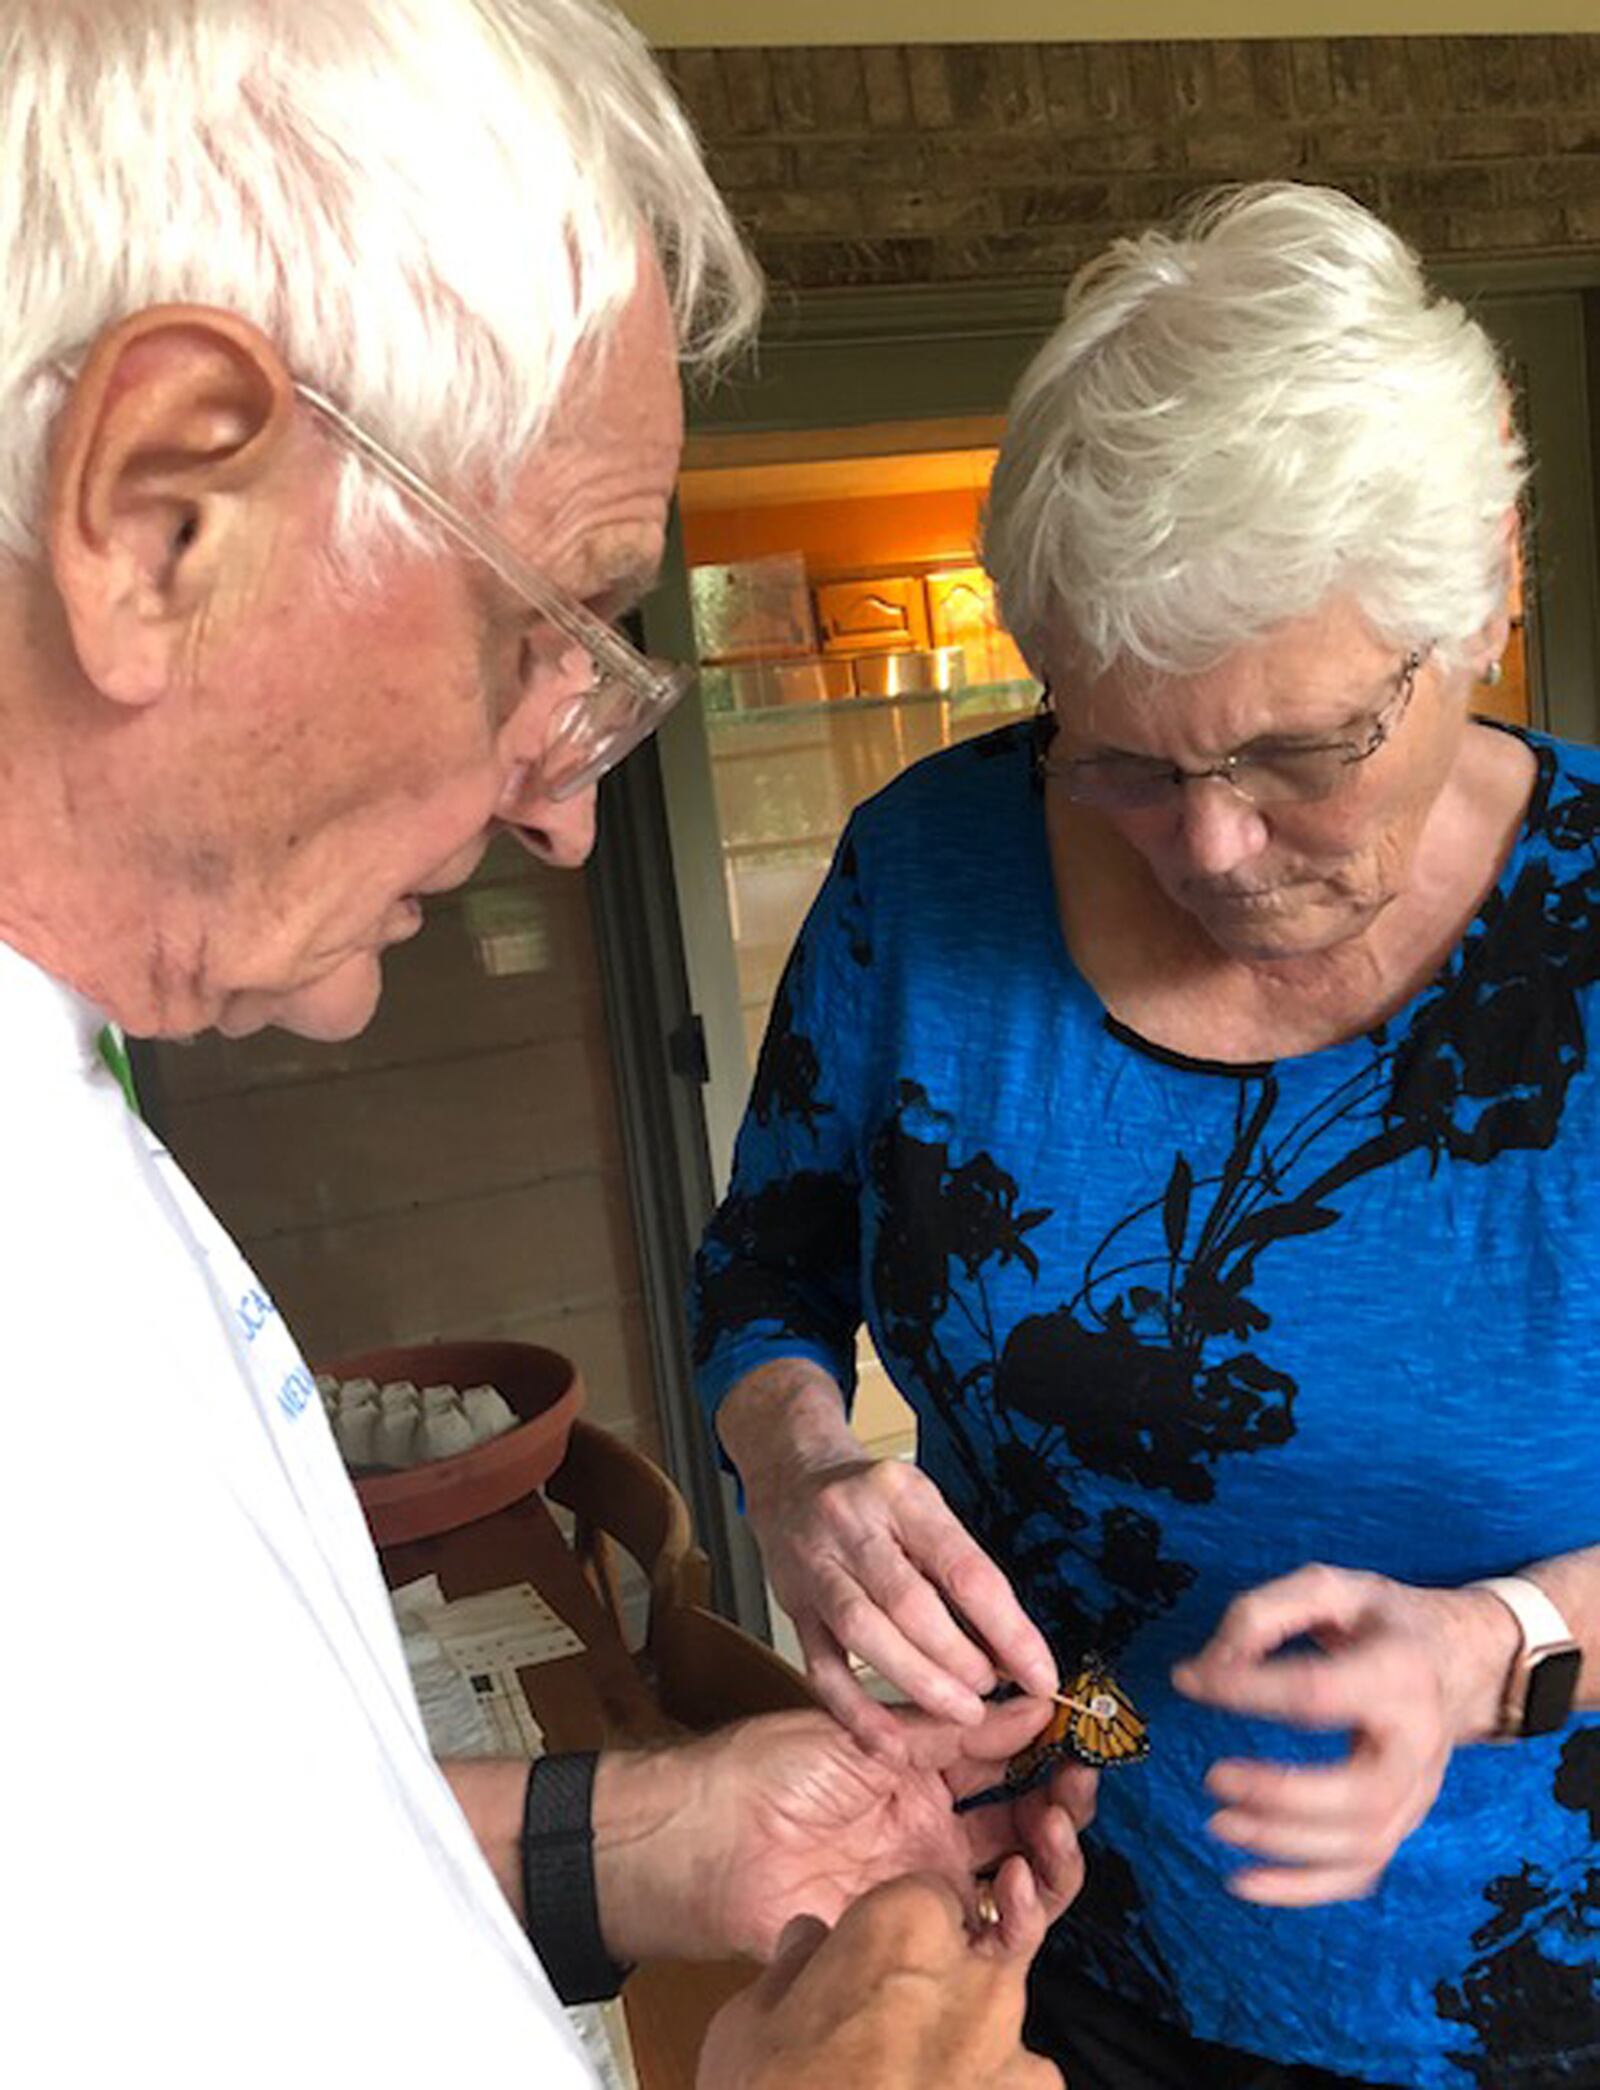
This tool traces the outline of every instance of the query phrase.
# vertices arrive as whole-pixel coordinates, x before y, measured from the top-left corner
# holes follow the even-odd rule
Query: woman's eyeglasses
[[[1059,781],[1072,802],[1109,811],[1145,810],[1160,805],[1188,784],[1217,777],[1250,804],[1307,803],[1329,798],[1346,781],[1352,768],[1374,756],[1392,737],[1408,706],[1426,652],[1413,650],[1399,669],[1397,686],[1386,702],[1347,738],[1316,744],[1247,747],[1204,769],[1188,770],[1156,758],[1116,753],[1080,758],[1052,758],[1047,752],[1041,765],[1044,775]]]

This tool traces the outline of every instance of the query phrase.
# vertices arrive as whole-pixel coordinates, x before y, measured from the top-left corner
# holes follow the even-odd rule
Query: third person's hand
[[[719,2012],[707,2035],[696,2090],[891,2090],[1062,2090],[1060,2073],[1021,2047],[1026,1969],[1043,1936],[1044,1917],[1023,1869],[996,1889],[1008,1904],[1009,1937],[973,1935],[958,1898],[943,1882],[909,1877],[879,1888],[846,1911],[832,1932],[817,1918],[799,1917],[787,1929],[772,1963],[756,1983]]]

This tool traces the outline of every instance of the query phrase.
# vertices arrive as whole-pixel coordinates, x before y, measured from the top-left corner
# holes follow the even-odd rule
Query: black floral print
[[[1340,1302],[1374,1253],[1395,1312],[1432,1312],[1429,1274],[1396,1289],[1370,1244],[1377,1211],[1449,1213],[1503,1176],[1540,1213],[1523,1161],[1597,1139],[1587,1032],[1600,970],[1600,764],[1530,740],[1538,772],[1519,848],[1439,974],[1393,1021],[1308,1064],[1227,1069],[1174,1061],[1100,1021],[1068,1029],[1112,1115],[1075,1135],[1070,1168],[1050,1148],[1080,1102],[1068,1088],[1032,1139],[1027,1110],[988,1069],[1009,1051],[1050,1085],[1063,1003],[1051,980],[1054,909],[1007,937],[1005,906],[1023,903],[1043,849],[1029,726],[994,735],[904,778],[850,835],[779,994],[730,1193],[707,1236],[696,1274],[697,1347],[709,1394],[787,1344],[819,1357],[848,1384],[856,1322],[865,1313],[881,1356],[918,1411],[919,1456],[1068,1666],[1092,1646],[1118,1666],[1171,1660],[1177,1622],[1203,1588],[1226,1587],[1231,1544],[1254,1554],[1277,1502],[1292,1503],[1303,1434],[1316,1427],[1320,1458],[1360,1491],[1370,1564],[1405,1556],[1367,1537],[1385,1495],[1382,1462],[1341,1466],[1343,1435],[1328,1419],[1325,1357],[1311,1423],[1303,1319],[1360,1315]],[[1600,2081],[1599,1737],[1575,1732],[1526,1861],[1489,1879],[1475,1926],[1453,1895],[1419,1887],[1418,1936],[1450,1973],[1432,1983],[1436,2022],[1373,2025],[1391,2077],[1428,2085]],[[1269,1969],[1249,1978],[1201,1949],[1238,1919],[1222,1895],[1201,1920],[1149,1893],[1134,1824],[1193,1839],[1201,1758],[1166,1787],[1160,1715],[1143,1799],[1103,1805],[1090,1883],[1039,1964],[1069,1964],[1177,2024],[1356,2075],[1348,2027],[1319,2055],[1306,2044],[1315,1983]],[[1459,1383],[1423,1342],[1395,1378],[1381,1349],[1353,1358],[1366,1403],[1434,1401],[1448,1459]],[[1590,1354],[1593,1322],[1550,1334],[1531,1300],[1527,1331],[1561,1358]],[[959,930],[926,930],[924,900],[971,885]],[[1280,2010],[1241,2041],[1239,2012]],[[1586,1437],[1568,1445],[1576,1470],[1595,1472]],[[1390,1440],[1429,1410],[1397,1405]],[[1220,1867],[1186,1856],[1196,1892]],[[1316,2009],[1381,2011],[1356,1994]],[[1400,1236],[1389,1259],[1402,1266],[1418,1244]],[[1165,1710],[1179,1759],[1184,1713]],[[1189,1807],[1181,1833],[1158,1812]]]

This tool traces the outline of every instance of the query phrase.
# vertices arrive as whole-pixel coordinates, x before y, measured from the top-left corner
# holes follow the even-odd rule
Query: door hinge
[[[670,1035],[668,1041],[669,1064],[675,1073],[700,1086],[708,1085],[710,1073],[705,1028],[698,1012],[692,1012]]]

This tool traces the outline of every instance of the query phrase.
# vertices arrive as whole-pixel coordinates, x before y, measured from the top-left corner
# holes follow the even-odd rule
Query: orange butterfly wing
[[[1089,1658],[1067,1694],[1079,1703],[1073,1714],[1069,1742],[1078,1759],[1096,1768],[1130,1763],[1142,1759],[1149,1751],[1148,1725],[1103,1665]]]
[[[1072,1708],[1057,1704],[1042,1732],[1008,1762],[1006,1773],[1006,1785],[1015,1788],[1025,1788],[1033,1783],[1042,1769],[1077,1753],[1070,1739],[1072,1725],[1077,1716]]]
[[[1148,1725],[1097,1657],[1089,1656],[1064,1694],[1073,1703],[1057,1705],[1041,1734],[1007,1764],[1006,1785],[1016,1791],[1034,1783],[1045,1768],[1072,1759],[1097,1769],[1136,1763],[1149,1753]]]

